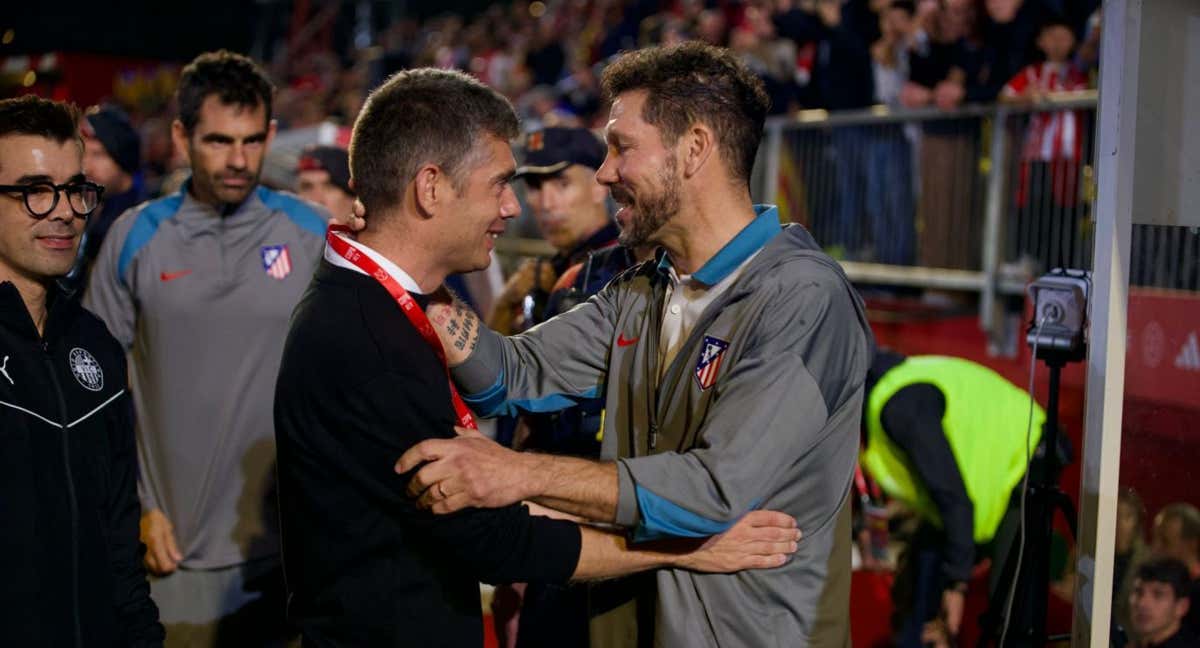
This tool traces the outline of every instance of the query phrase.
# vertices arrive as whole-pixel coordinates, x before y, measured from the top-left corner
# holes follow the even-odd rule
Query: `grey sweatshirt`
[[[290,316],[321,258],[325,217],[313,206],[291,195],[258,188],[233,212],[223,216],[189,196],[186,184],[180,193],[133,208],[117,219],[105,240],[90,277],[84,305],[98,315],[130,353],[130,378],[137,414],[139,489],[143,510],[160,508],[173,524],[185,568],[209,570],[279,553],[274,464],[273,393]]]
[[[656,644],[671,646],[749,646],[847,645],[848,639],[848,528],[839,529],[857,456],[864,380],[871,357],[871,337],[862,303],[838,265],[821,251],[807,231],[797,225],[779,226],[776,209],[757,208],[760,215],[693,276],[713,285],[760,249],[733,285],[707,308],[658,384],[658,345],[668,258],[662,255],[623,274],[586,303],[519,336],[505,338],[485,329],[475,353],[453,373],[474,408],[485,415],[517,410],[544,411],[603,393],[607,403],[602,445],[604,458],[618,461],[619,487],[618,523],[630,528],[635,540],[667,536],[705,536],[725,530],[751,509],[774,509],[794,515],[805,535],[796,554],[784,567],[722,575],[667,569],[657,572]],[[717,361],[715,380],[708,368]]]

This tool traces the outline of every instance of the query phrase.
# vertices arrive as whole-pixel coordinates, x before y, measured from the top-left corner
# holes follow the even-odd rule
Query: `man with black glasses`
[[[125,354],[100,321],[62,293],[55,282],[71,268],[88,215],[95,210],[103,191],[82,174],[82,144],[76,132],[78,114],[72,106],[31,97],[0,101],[0,494],[0,572],[6,576],[0,591],[0,646],[162,646],[163,634],[143,571],[138,533],[139,508],[136,492],[136,457],[130,400],[126,392]]]

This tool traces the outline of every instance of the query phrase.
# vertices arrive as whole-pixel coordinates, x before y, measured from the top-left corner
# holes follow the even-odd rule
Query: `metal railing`
[[[786,218],[806,225],[856,282],[978,292],[981,327],[996,340],[1003,330],[998,305],[1001,296],[1019,294],[1033,275],[1052,266],[1091,267],[1090,186],[1095,92],[1052,97],[1036,105],[969,105],[950,112],[933,108],[897,111],[883,107],[832,114],[814,110],[768,123],[760,160],[767,171],[756,177],[755,198],[779,204]]]
[[[804,224],[856,283],[978,293],[980,324],[998,348],[1012,346],[1000,338],[1013,332],[1003,321],[1002,298],[1022,294],[1029,280],[1052,267],[1092,268],[1092,227],[1095,91],[1054,95],[1035,105],[968,105],[950,112],[934,108],[896,111],[881,106],[854,112],[804,111],[794,116],[769,119],[751,182],[754,200],[779,205],[782,219]],[[1200,232],[1183,228],[1136,226],[1133,246],[1142,246],[1143,268],[1133,268],[1134,284],[1176,288],[1200,288]],[[543,241],[528,239],[501,239],[496,250],[502,254],[526,256],[553,253]]]

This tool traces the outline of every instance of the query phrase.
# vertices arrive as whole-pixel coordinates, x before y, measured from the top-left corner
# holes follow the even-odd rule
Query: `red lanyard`
[[[339,232],[349,233],[350,229],[346,226],[330,224],[326,237],[328,245],[340,256],[378,281],[390,294],[411,323],[435,353],[445,370],[454,407],[459,425],[466,428],[478,429],[472,413],[461,397],[451,378],[443,346],[424,311],[403,286],[384,269],[347,239],[339,236]]]

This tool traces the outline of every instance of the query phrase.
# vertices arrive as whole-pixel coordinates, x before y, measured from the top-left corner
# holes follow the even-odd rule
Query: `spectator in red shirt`
[[[1017,232],[1018,254],[1031,256],[1045,268],[1069,265],[1074,257],[1074,244],[1079,215],[1079,176],[1086,128],[1083,117],[1078,111],[1035,111],[1030,118],[1023,145],[1016,200],[1018,209]],[[1007,82],[1001,93],[1001,100],[1010,103],[1039,103],[1052,94],[1087,89],[1087,79],[1073,64],[1070,57],[1075,46],[1075,35],[1070,25],[1060,19],[1053,18],[1046,21],[1040,29],[1036,43],[1046,60],[1025,66]]]

